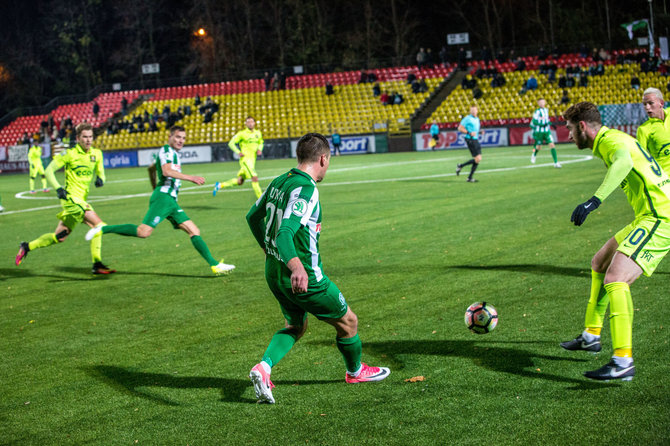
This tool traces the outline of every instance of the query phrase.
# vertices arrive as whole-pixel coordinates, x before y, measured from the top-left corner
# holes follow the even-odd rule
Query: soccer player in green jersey
[[[649,118],[649,119],[638,127],[636,137],[638,141],[656,160],[667,173],[670,172],[670,108],[663,109],[665,102],[661,90],[654,88],[648,88],[644,91],[642,103]]]
[[[592,149],[593,155],[603,160],[608,170],[602,184],[590,199],[576,207],[571,218],[575,225],[581,225],[589,213],[593,211],[618,187],[622,188],[635,214],[634,221],[610,238],[595,255],[591,261],[592,277],[590,296],[586,312],[584,331],[576,339],[559,344],[566,350],[601,351],[600,334],[606,309],[610,304],[610,325],[613,348],[613,357],[609,363],[597,370],[585,372],[585,377],[601,380],[617,379],[631,380],[635,373],[632,355],[632,333],[633,307],[630,286],[642,274],[651,275],[670,248],[670,178],[636,140],[623,132],[603,126],[600,114],[596,105],[588,102],[579,102],[563,112],[571,138],[579,149]]]
[[[41,175],[42,188],[43,192],[49,192],[47,185],[44,168],[42,162],[42,147],[36,144],[35,144],[28,150],[29,172],[30,178],[29,183],[30,189],[30,193],[34,194],[36,192],[34,187],[35,179],[38,174]]]
[[[140,226],[134,224],[106,225],[91,229],[85,236],[86,240],[93,240],[101,238],[101,234],[115,233],[120,235],[147,238],[151,235],[156,226],[165,218],[173,225],[174,229],[180,229],[188,234],[194,247],[210,266],[213,273],[218,275],[227,273],[236,267],[214,259],[207,245],[201,237],[199,229],[178,204],[177,199],[182,179],[201,186],[206,181],[203,177],[187,175],[181,172],[181,162],[178,153],[184,146],[186,139],[186,133],[184,127],[178,126],[172,126],[169,131],[168,143],[159,150],[156,163],[149,167],[150,173],[153,169],[159,177],[156,182],[151,175],[154,190],[150,199],[149,208]],[[160,170],[156,167],[160,163]]]
[[[262,154],[264,141],[261,132],[255,128],[256,123],[254,117],[248,116],[245,122],[246,128],[235,134],[229,143],[229,146],[232,151],[239,154],[240,169],[238,172],[237,177],[223,182],[216,182],[212,193],[214,197],[220,189],[236,186],[240,186],[244,183],[245,179],[251,179],[252,183],[252,187],[257,198],[261,196],[262,192],[255,168],[256,158]]]
[[[536,162],[536,155],[541,149],[543,144],[548,144],[554,163],[554,168],[561,168],[562,166],[558,161],[555,146],[551,132],[551,122],[549,118],[549,112],[546,106],[546,99],[540,98],[537,103],[539,107],[534,111],[530,125],[533,134],[534,144],[531,160],[533,164]]]
[[[83,221],[92,228],[98,228],[104,224],[87,200],[90,184],[96,174],[95,187],[103,186],[105,179],[102,151],[93,147],[93,127],[87,123],[80,123],[76,128],[77,144],[72,148],[55,157],[46,169],[45,174],[49,182],[55,188],[63,210],[56,216],[60,220],[54,233],[47,233],[30,242],[22,242],[15,260],[17,266],[22,262],[30,251],[64,242],[75,226]],[[101,239],[91,241],[91,252],[93,263],[92,274],[108,274],[116,272],[103,264],[101,258]],[[65,166],[65,187],[61,186],[57,180],[54,172]]]
[[[246,218],[254,236],[266,255],[265,277],[271,291],[279,303],[286,322],[285,327],[274,334],[260,362],[251,369],[250,376],[259,402],[275,403],[272,393],[273,384],[270,379],[271,370],[304,334],[307,328],[307,312],[333,326],[337,333],[336,344],[344,359],[346,368],[345,381],[349,383],[379,381],[389,376],[390,370],[384,367],[372,367],[361,362],[361,342],[357,332],[357,317],[348,305],[339,289],[324,273],[319,248],[322,214],[317,183],[323,180],[330,163],[330,145],[322,134],[308,133],[299,140],[297,147],[298,166],[274,179],[248,213]]]

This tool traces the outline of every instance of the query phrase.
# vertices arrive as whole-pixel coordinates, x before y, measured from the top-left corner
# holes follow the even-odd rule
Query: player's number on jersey
[[[266,202],[266,209],[267,221],[265,235],[265,241],[266,243],[270,242],[273,247],[276,247],[276,238],[281,222],[283,215],[283,209],[276,209],[275,203],[270,202]],[[274,234],[271,234],[273,224],[276,218],[277,223],[274,229]]]
[[[643,149],[639,143],[636,144],[643,155],[650,163],[652,172],[658,176],[662,176],[662,171],[656,160]]]

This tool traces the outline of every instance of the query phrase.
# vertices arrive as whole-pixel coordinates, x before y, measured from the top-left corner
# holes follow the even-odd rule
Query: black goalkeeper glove
[[[571,222],[574,222],[575,226],[580,226],[585,220],[589,213],[593,211],[598,208],[602,201],[595,196],[594,196],[585,202],[577,206],[573,212],[571,218]]]
[[[59,199],[66,199],[67,197],[67,192],[63,187],[59,187],[56,191],[57,195]]]
[[[98,188],[103,186],[103,180],[99,177],[97,177],[94,184],[96,185],[94,186]]]

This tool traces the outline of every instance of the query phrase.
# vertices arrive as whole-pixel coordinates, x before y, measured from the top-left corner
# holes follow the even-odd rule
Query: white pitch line
[[[366,184],[416,180],[456,176],[455,172],[438,174],[377,179],[320,183],[319,187],[325,187],[361,184]],[[370,168],[388,167],[400,164],[404,165],[440,161],[453,161],[453,157],[427,160],[419,160],[397,163],[385,163],[369,166],[362,166],[328,170],[332,173],[348,170],[362,170]],[[504,172],[525,169],[548,167],[553,167],[553,163],[547,163],[491,169],[478,169],[477,174]],[[121,200],[142,197],[149,197],[153,192],[135,194],[95,197],[89,200],[92,203]],[[2,212],[0,216],[51,209],[61,208],[60,204]],[[207,185],[184,187],[180,190],[180,195],[191,194],[200,194],[204,192],[198,189],[207,188],[209,194],[213,186]],[[561,164],[568,164],[588,161],[594,158],[589,155],[563,155],[562,158],[566,157],[574,159],[562,161]],[[32,199],[54,199],[51,197],[36,198],[28,197],[23,197],[19,195],[30,192],[26,191],[15,194],[17,198]],[[226,193],[241,192],[246,192],[248,189],[233,189],[225,191]],[[526,159],[526,156],[509,156],[505,158],[517,158]],[[276,176],[268,176],[259,179],[272,179]],[[506,156],[503,154],[494,154],[498,156]],[[133,179],[129,181],[136,181],[139,179]]]

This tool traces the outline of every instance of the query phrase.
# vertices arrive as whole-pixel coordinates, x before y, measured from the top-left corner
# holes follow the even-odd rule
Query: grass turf
[[[467,151],[371,155],[334,158],[320,191],[324,215],[321,249],[326,273],[335,281],[358,316],[365,362],[392,367],[392,375],[380,384],[347,385],[331,327],[312,318],[306,335],[273,371],[275,406],[257,405],[247,375],[284,319],[263,278],[263,256],[243,218],[255,199],[249,184],[211,196],[212,183],[235,176],[237,163],[185,165],[184,172],[206,176],[208,186],[185,185],[179,202],[200,229],[213,254],[238,267],[230,276],[214,278],[185,235],[163,222],[148,241],[109,234],[103,238],[103,260],[119,273],[94,277],[83,225],[62,245],[31,252],[19,268],[12,264],[19,242],[54,230],[60,208],[54,193],[16,198],[14,194],[27,188],[27,175],[0,175],[0,191],[6,211],[0,218],[3,265],[0,269],[0,439],[3,444],[410,444],[544,444],[670,444],[670,396],[667,328],[670,262],[665,260],[652,278],[640,278],[632,288],[635,311],[634,346],[637,375],[631,383],[587,381],[580,373],[602,366],[611,353],[608,325],[604,328],[603,350],[598,356],[563,351],[557,344],[580,333],[590,282],[590,258],[599,247],[634,217],[622,193],[617,191],[578,229],[568,221],[574,207],[591,196],[606,173],[601,163],[569,145],[558,148],[564,169],[554,169],[547,151],[542,152],[536,166],[529,166],[529,148],[487,149],[474,185],[453,174],[456,162],[468,160]],[[144,169],[110,169],[103,189],[92,188],[90,202],[108,224],[140,223],[148,204],[149,187]],[[497,307],[500,321],[494,333],[479,336],[468,332],[463,323],[464,309],[475,300],[487,300]],[[296,163],[292,160],[258,161],[263,186]],[[414,376],[425,376],[425,381],[405,382]]]

